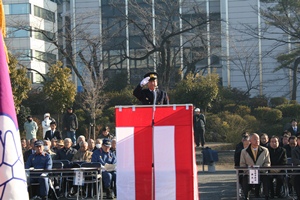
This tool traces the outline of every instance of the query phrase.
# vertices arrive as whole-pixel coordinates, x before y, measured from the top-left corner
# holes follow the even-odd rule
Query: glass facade
[[[10,4],[4,5],[4,11],[6,15],[16,15],[27,14],[31,14],[31,7],[29,3],[22,3],[18,4]]]
[[[14,49],[16,50],[12,50],[11,53],[20,60],[25,61],[32,60],[32,50],[30,49]]]
[[[48,63],[55,63],[56,61],[56,55],[48,52],[44,52],[38,51],[36,49],[35,54],[35,58],[38,60]]]
[[[20,29],[20,27],[16,28],[18,27],[8,27],[6,28],[7,34],[7,38],[22,38],[31,37],[31,29],[30,27],[26,27],[22,29]]]
[[[36,6],[34,6],[34,15],[36,16],[52,22],[55,22],[55,13],[40,7]]]
[[[48,42],[53,40],[55,37],[55,33],[50,32],[48,31],[37,29],[34,32],[34,38],[37,39],[43,40]]]

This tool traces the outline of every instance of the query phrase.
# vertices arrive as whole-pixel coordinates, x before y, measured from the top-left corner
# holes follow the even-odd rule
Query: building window
[[[50,32],[48,31],[37,29],[34,32],[34,38],[37,39],[43,40],[49,42],[53,41],[55,38],[55,33]]]
[[[50,11],[43,8],[37,7],[39,6],[34,6],[34,15],[36,16],[52,22],[55,22],[55,13]]]
[[[27,14],[31,14],[31,9],[30,9],[31,7],[29,3],[21,3],[23,4],[19,3],[21,4],[10,4],[4,5],[4,11],[6,15],[14,15],[18,14],[16,15]]]
[[[38,51],[35,51],[35,57],[36,59],[47,63],[54,64],[56,61],[56,55],[51,53]]]
[[[29,27],[25,27],[22,29],[14,27],[8,27],[6,28],[7,32],[7,38],[24,38],[31,37],[31,28]]]
[[[16,50],[12,50],[11,52],[19,61],[23,60],[21,61],[27,61],[32,59],[32,50],[30,49],[14,49]]]

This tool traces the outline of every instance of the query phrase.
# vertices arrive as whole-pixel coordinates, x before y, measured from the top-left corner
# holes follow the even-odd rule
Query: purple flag
[[[22,152],[21,147],[20,137],[16,114],[14,104],[11,85],[8,68],[4,43],[3,38],[2,32],[0,29],[0,199],[12,199],[17,200],[24,199],[28,199],[27,185]]]

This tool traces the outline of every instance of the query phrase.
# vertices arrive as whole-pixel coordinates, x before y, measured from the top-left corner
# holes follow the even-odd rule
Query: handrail
[[[85,177],[95,177],[96,182],[97,194],[97,200],[99,200],[100,195],[99,194],[98,186],[99,184],[98,175],[101,174],[101,168],[97,167],[81,167],[79,168],[66,168],[56,169],[58,168],[52,169],[25,169],[25,173],[26,172],[30,174],[28,178],[50,178],[61,177],[66,178],[71,176],[70,173],[74,173],[78,171],[88,172],[92,172],[90,173],[84,174]],[[45,176],[41,176],[41,174],[45,174]],[[102,198],[102,193],[101,195],[101,200]]]
[[[236,166],[234,169],[236,170],[236,192],[236,196],[237,200],[239,200],[240,199],[239,194],[239,175],[244,174],[242,175],[246,175],[249,170],[253,170],[254,169],[260,171],[266,171],[262,173],[259,173],[259,175],[267,176],[276,175],[300,175],[300,165],[282,165],[280,166],[261,167],[257,166],[241,167]],[[272,172],[269,170],[283,170],[286,172]]]

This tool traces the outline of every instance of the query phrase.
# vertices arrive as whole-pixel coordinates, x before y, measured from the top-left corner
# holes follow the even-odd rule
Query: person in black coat
[[[45,135],[44,140],[50,140],[50,141],[54,138],[58,139],[56,140],[60,140],[62,139],[62,135],[60,131],[56,130],[56,122],[54,121],[53,120],[50,124],[50,126],[51,130],[46,131]]]
[[[272,136],[270,140],[270,144],[268,148],[270,154],[271,166],[279,166],[286,165],[287,163],[287,157],[285,148],[279,147],[279,137],[277,136]],[[280,191],[283,184],[284,175],[271,175],[270,178],[270,184],[271,198],[274,198],[274,191],[273,178],[275,178],[277,182],[276,187],[276,195],[278,198],[282,198],[281,197]],[[282,170],[279,169],[279,170],[274,169],[269,171],[272,173],[278,173],[282,171]]]
[[[292,134],[290,135],[297,136],[300,134],[300,130],[297,125],[297,120],[296,119],[292,119],[291,122],[291,126],[286,130]]]
[[[158,85],[157,80],[158,74],[155,72],[150,72],[144,75],[144,79],[140,82],[135,89],[134,88],[133,95],[139,100],[140,100],[143,105],[153,105],[155,101],[155,105],[169,104],[169,99],[167,93],[159,89],[158,90]],[[148,87],[147,89],[143,89],[143,85],[144,86],[147,85]]]

